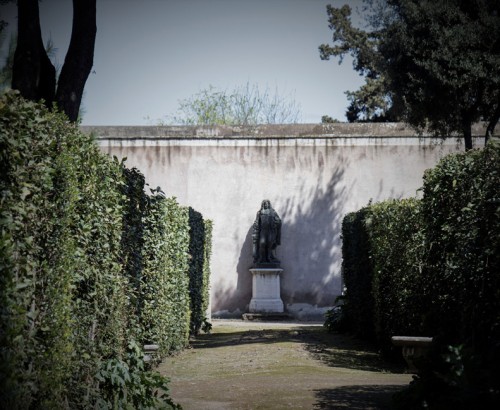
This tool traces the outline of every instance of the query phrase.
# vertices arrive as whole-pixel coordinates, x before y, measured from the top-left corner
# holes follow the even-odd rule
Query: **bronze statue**
[[[256,265],[270,265],[277,266],[281,262],[276,258],[275,253],[276,247],[281,243],[281,220],[275,210],[273,209],[269,200],[262,200],[261,208],[257,213],[256,219],[253,225],[253,231],[252,235],[253,243],[253,260]]]

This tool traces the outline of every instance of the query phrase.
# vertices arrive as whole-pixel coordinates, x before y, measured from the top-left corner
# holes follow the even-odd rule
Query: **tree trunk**
[[[73,22],[72,33],[70,43],[63,67],[62,68],[58,83],[56,98],[58,106],[68,117],[70,121],[74,122],[78,120],[78,115],[83,93],[84,87],[93,65],[94,48],[97,28],[96,27],[96,0],[73,0]]]
[[[37,101],[41,99],[45,100],[46,105],[50,108],[54,100],[56,81],[56,73],[55,69],[47,55],[43,43],[40,26],[38,0],[18,0],[18,32],[17,45],[14,57],[12,80],[12,88],[19,90],[22,96],[27,99]]]
[[[500,102],[499,102],[489,122],[486,130],[485,139],[485,145],[494,134],[494,132],[496,125],[500,119]]]
[[[472,139],[472,125],[470,122],[468,125],[464,125],[463,130],[465,146],[465,151],[467,151],[473,148]]]

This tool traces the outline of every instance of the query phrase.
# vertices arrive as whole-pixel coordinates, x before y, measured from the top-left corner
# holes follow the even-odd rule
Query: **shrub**
[[[190,207],[189,212],[190,237],[189,250],[190,257],[189,264],[189,286],[191,317],[190,326],[190,333],[193,335],[198,335],[201,329],[211,327],[206,316],[209,302],[209,283],[210,269],[209,267],[211,250],[209,248],[211,241],[211,221],[204,221],[201,214]]]
[[[124,232],[137,221],[137,213],[124,219],[124,210],[132,204],[124,193],[123,165],[101,153],[93,138],[82,134],[61,114],[48,111],[43,105],[25,101],[14,91],[0,98],[0,348],[0,408],[112,408],[132,406],[136,408],[173,406],[166,391],[160,401],[154,392],[157,388],[165,389],[167,380],[158,374],[147,370],[135,346],[136,332],[129,302],[132,292],[123,271],[132,272],[138,254],[129,248],[125,262],[122,251]]]
[[[77,199],[77,193],[74,187],[76,177],[72,165],[72,158],[61,148],[65,144],[61,137],[65,133],[75,137],[77,133],[76,128],[66,125],[62,118],[47,111],[43,106],[22,100],[14,93],[8,93],[0,101],[0,213],[0,303],[1,307],[0,338],[1,351],[0,366],[0,402],[4,408],[35,407],[50,407],[67,399],[67,393],[64,382],[71,378],[73,361],[71,352],[74,347],[72,336],[73,312],[71,308],[72,270],[79,267],[79,261],[72,256],[77,247],[70,234],[71,219],[70,215]]]
[[[497,344],[500,336],[500,145],[492,143],[482,150],[474,150],[447,156],[434,169],[427,171],[424,177],[424,192],[423,205],[429,253],[425,269],[426,292],[430,300],[430,319],[426,324],[428,331],[441,336],[449,343],[459,343],[469,340],[478,350]]]
[[[144,341],[148,343],[154,343],[159,345],[159,357],[182,348],[188,343],[190,318],[189,311],[189,278],[188,274],[189,266],[188,261],[189,239],[188,209],[180,206],[174,198],[165,198],[162,192],[158,190],[152,190],[152,194],[148,199],[145,223],[142,276],[141,281],[141,298],[142,302],[141,319]]]
[[[390,351],[390,335],[427,335],[436,338],[430,357],[418,363],[419,373],[405,393],[399,396],[399,407],[404,408],[469,408],[472,404],[496,409],[500,401],[498,368],[500,364],[500,172],[500,144],[492,142],[483,149],[448,155],[424,175],[423,200],[413,199],[381,202],[346,216],[343,223],[343,271],[346,288],[346,311],[351,329],[362,335],[367,334],[359,331],[360,326],[373,318],[378,342],[384,351]]]
[[[370,207],[366,207],[356,212],[347,214],[343,219],[342,228],[342,236],[343,240],[342,245],[342,272],[345,290],[345,294],[344,303],[342,308],[345,322],[350,331],[363,338],[372,339],[374,335],[373,317],[374,305],[372,286],[373,268],[369,248],[369,239],[365,224],[365,220],[370,211]]]
[[[426,308],[425,300],[421,293],[422,285],[422,273],[425,250],[425,239],[423,233],[420,201],[416,199],[404,199],[402,200],[390,200],[372,205],[365,222],[369,237],[369,250],[373,268],[372,290],[374,301],[374,319],[375,331],[378,342],[385,352],[389,354],[393,349],[390,337],[396,335],[422,336],[422,323]]]
[[[135,319],[140,316],[141,308],[141,303],[140,292],[143,264],[144,230],[144,217],[146,212],[147,200],[147,196],[144,191],[145,185],[145,179],[143,174],[136,168],[129,169],[122,165],[122,170],[125,182],[123,186],[122,191],[125,197],[125,207],[123,217],[123,228],[121,244],[123,270],[124,274],[128,281],[130,297],[131,317]],[[138,333],[136,337],[141,338],[139,324],[135,323],[134,325]]]

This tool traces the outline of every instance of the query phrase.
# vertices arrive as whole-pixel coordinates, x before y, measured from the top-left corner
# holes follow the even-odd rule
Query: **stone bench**
[[[147,344],[149,345],[144,345],[143,350],[144,348],[144,361],[146,362],[150,362],[152,358],[152,356],[154,356],[159,348],[159,346],[155,344]]]
[[[432,337],[404,336],[393,336],[391,339],[393,345],[402,347],[402,353],[405,360],[408,365],[409,372],[416,372],[417,370],[414,364],[414,360],[423,356],[424,356],[429,349],[433,341]]]

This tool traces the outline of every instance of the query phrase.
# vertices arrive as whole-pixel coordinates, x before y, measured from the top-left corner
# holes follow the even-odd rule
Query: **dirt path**
[[[164,361],[160,366],[159,371],[171,379],[171,395],[185,410],[262,409],[379,409],[386,408],[393,393],[409,383],[411,375],[403,373],[403,369],[389,366],[379,359],[378,355],[365,344],[347,336],[327,333],[320,324],[296,323],[273,323],[215,320],[212,335],[202,335],[192,342],[192,347]]]

